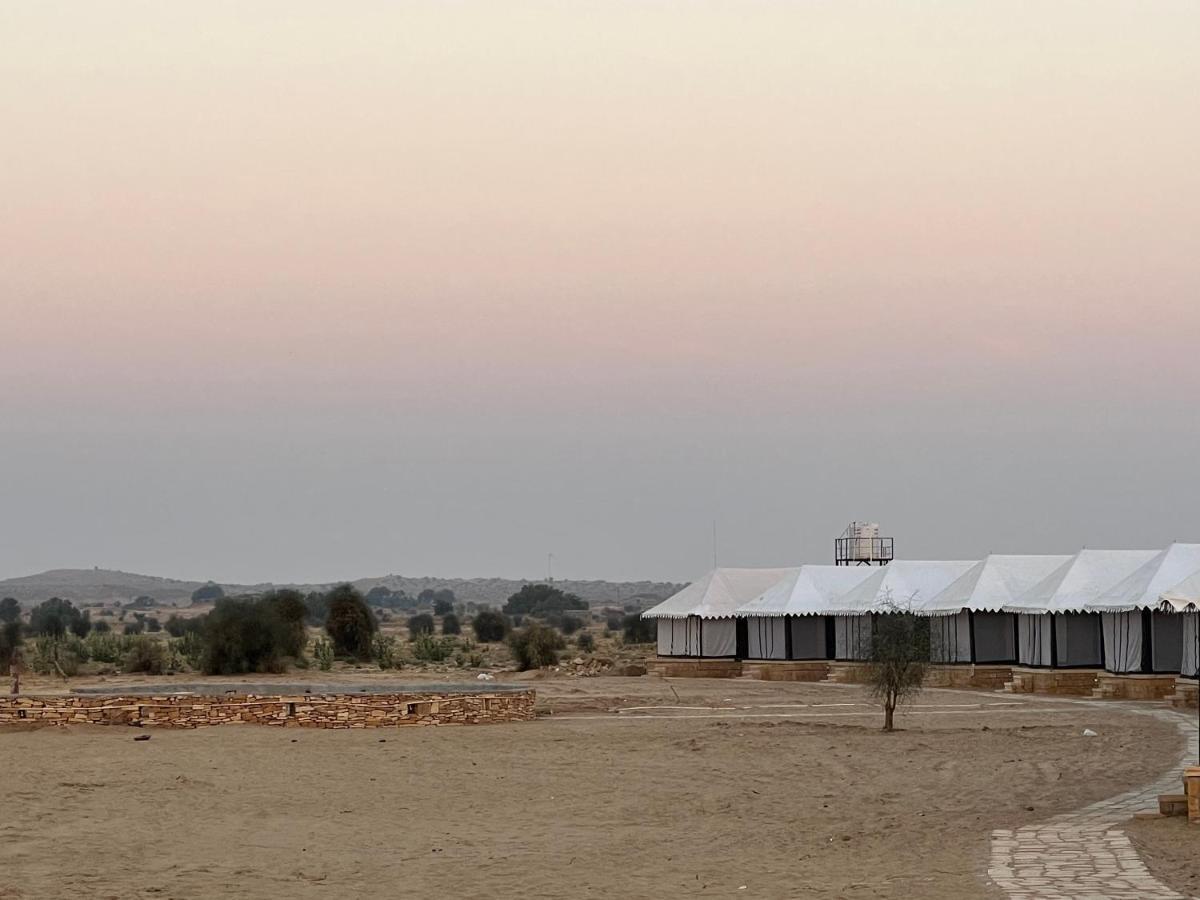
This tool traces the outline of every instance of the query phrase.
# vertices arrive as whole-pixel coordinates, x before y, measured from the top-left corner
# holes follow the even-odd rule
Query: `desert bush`
[[[213,582],[210,581],[193,591],[191,598],[192,605],[200,604],[209,601],[216,601],[224,598],[225,594],[222,588]]]
[[[562,619],[560,629],[563,634],[567,636],[571,636],[579,630],[582,623],[576,617],[570,616],[563,616]]]
[[[638,644],[655,643],[657,639],[657,624],[655,619],[644,619],[637,613],[632,613],[625,616],[623,620],[623,636],[626,643]]]
[[[586,652],[592,652],[595,648],[595,639],[591,633],[586,631],[579,634],[576,640],[576,644],[579,649]]]
[[[442,635],[460,635],[462,630],[460,620],[456,614],[452,613],[443,616],[442,627]]]
[[[145,630],[145,625],[144,621],[135,619],[134,621],[126,623],[123,628],[123,634],[127,636],[134,636],[143,634]]]
[[[331,671],[334,660],[334,649],[331,641],[319,638],[314,642],[313,649],[313,654],[321,671]]]
[[[248,672],[283,672],[286,668],[287,660],[302,653],[304,607],[302,601],[292,604],[280,602],[276,596],[268,595],[261,598],[227,598],[218,600],[212,612],[205,616],[201,668],[205,674],[234,674]]]
[[[492,610],[484,610],[477,613],[471,623],[477,640],[484,643],[503,641],[509,632],[509,623],[507,619],[502,613]]]
[[[422,613],[413,616],[409,618],[407,623],[409,638],[411,640],[415,640],[422,635],[433,635],[435,628],[435,623],[433,618],[430,614]]]
[[[362,660],[370,659],[372,638],[377,629],[377,623],[359,591],[347,583],[336,587],[327,594],[329,610],[325,623],[325,629],[333,643],[336,653]]]
[[[29,667],[37,674],[72,677],[78,674],[81,661],[79,657],[64,641],[49,637],[43,637],[32,643],[28,657]]]
[[[205,643],[201,633],[196,631],[187,631],[181,637],[170,642],[173,650],[185,661],[189,668],[196,669],[201,669]]]
[[[441,596],[436,598],[433,603],[433,614],[437,616],[446,616],[454,612],[454,604],[453,595],[451,592],[449,597]]]
[[[162,632],[162,627],[160,620],[156,617],[148,617],[145,623],[146,631],[153,633]]]
[[[452,638],[437,638],[430,634],[421,634],[415,639],[412,649],[413,655],[416,659],[429,662],[441,662],[449,658],[455,649],[456,643]]]
[[[509,645],[518,666],[521,671],[552,665],[558,661],[558,654],[565,646],[565,642],[561,634],[555,630],[537,622],[530,622],[527,626],[512,633],[509,638]]]
[[[120,661],[127,649],[128,640],[119,635],[112,633],[111,629],[105,630],[95,628],[84,641],[90,659],[103,663],[114,664]]]
[[[93,622],[91,634],[97,634],[104,635],[111,634],[112,630],[110,623],[102,619]]]
[[[152,675],[163,675],[167,670],[167,649],[163,642],[152,638],[143,636],[133,640],[122,661],[122,671],[126,673],[140,673]]]
[[[402,667],[402,662],[398,651],[395,637],[390,635],[376,634],[372,641],[372,655],[381,670],[398,669]]]

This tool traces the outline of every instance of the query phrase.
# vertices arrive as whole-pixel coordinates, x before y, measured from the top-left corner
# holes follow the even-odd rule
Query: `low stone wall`
[[[952,688],[984,690],[1001,690],[1012,676],[1012,666],[993,664],[980,665],[964,664],[957,665],[932,664],[928,667],[924,686],[935,688]],[[830,662],[828,681],[843,684],[862,684],[868,682],[868,666],[865,662],[849,661]]]
[[[1092,696],[1103,670],[1091,669],[1039,669],[1020,667],[1014,667],[1011,681],[1005,685],[1004,690],[1011,693],[1037,693],[1068,696]]]
[[[0,725],[123,725],[174,728],[193,728],[201,726],[240,723],[281,727],[364,728],[456,724],[484,724],[531,720],[534,716],[534,690],[504,692],[313,694],[267,696],[250,694],[236,695],[165,694],[148,696],[108,695],[0,696]]]
[[[812,682],[824,681],[829,673],[829,662],[824,660],[760,661],[748,661],[742,663],[742,674],[746,677],[767,681]]]
[[[1098,683],[1093,693],[1094,697],[1102,699],[1141,700],[1161,700],[1175,692],[1177,676],[1173,675],[1143,674],[1129,674],[1121,675],[1103,672],[1098,675]]]
[[[730,678],[742,676],[743,662],[732,659],[710,659],[659,657],[647,663],[648,672],[666,677],[687,677]]]

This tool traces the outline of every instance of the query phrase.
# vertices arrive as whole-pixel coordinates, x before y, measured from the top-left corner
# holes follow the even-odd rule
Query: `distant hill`
[[[57,569],[38,574],[0,581],[0,597],[13,596],[26,607],[56,596],[79,603],[126,602],[140,596],[149,596],[166,605],[188,605],[192,593],[203,583],[101,569]],[[388,575],[381,577],[356,579],[352,583],[364,592],[378,585],[415,596],[425,589],[450,588],[461,601],[498,605],[530,581],[493,578],[461,579]],[[620,582],[555,580],[556,586],[579,596],[593,606],[619,605],[634,602],[647,607],[681,589],[685,585],[665,582]],[[332,584],[221,584],[227,594],[260,592],[273,587],[292,587],[304,592],[327,589]]]

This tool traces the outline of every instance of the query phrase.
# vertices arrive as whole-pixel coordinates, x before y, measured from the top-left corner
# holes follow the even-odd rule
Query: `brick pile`
[[[256,724],[280,727],[365,728],[459,724],[486,724],[531,720],[534,716],[534,690],[494,692],[448,693],[311,694],[266,696],[251,694],[200,695],[190,694],[133,696],[77,695],[45,696],[0,696],[0,726],[21,724],[58,725],[94,724],[186,728],[235,723]]]

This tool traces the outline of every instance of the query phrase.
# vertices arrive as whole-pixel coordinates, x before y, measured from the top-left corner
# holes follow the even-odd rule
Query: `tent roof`
[[[825,613],[852,615],[877,611],[888,601],[903,607],[919,607],[926,598],[932,598],[975,565],[977,561],[941,561],[895,560],[887,565],[874,570],[874,574],[843,595],[835,599]]]
[[[1083,610],[1086,604],[1095,602],[1099,596],[1120,582],[1157,555],[1159,551],[1147,550],[1090,550],[1084,549],[1037,584],[1005,606],[1005,612],[1051,613]]]
[[[826,610],[837,599],[877,572],[874,567],[864,566],[804,565],[737,610],[737,615],[760,616],[773,616],[819,614]]]
[[[1127,577],[1084,607],[1091,611],[1103,611],[1124,612],[1157,607],[1164,591],[1168,591],[1190,575],[1200,569],[1200,544],[1188,544],[1174,543],[1141,566]]]
[[[1070,555],[990,555],[972,567],[935,596],[918,603],[917,607],[921,612],[934,615],[952,615],[967,609],[974,611],[999,611],[1071,559]]]
[[[702,618],[721,618],[734,616],[737,609],[775,584],[795,572],[795,568],[717,568],[657,605],[642,613],[642,618],[684,618],[697,615]]]
[[[1200,606],[1200,571],[1196,571],[1187,578],[1160,595],[1160,608],[1168,609],[1176,611],[1191,611]]]

